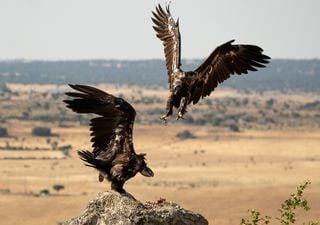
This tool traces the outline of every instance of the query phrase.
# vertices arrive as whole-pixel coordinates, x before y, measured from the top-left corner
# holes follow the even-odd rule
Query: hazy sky
[[[87,59],[91,58],[114,59],[140,59],[163,58],[163,52],[162,43],[156,38],[152,27],[151,12],[158,3],[164,5],[166,1],[160,0],[30,0],[0,0],[0,59],[14,59],[18,58],[33,59]],[[175,18],[180,17],[180,29],[182,40],[182,58],[206,58],[216,46],[232,39],[236,39],[237,43],[248,43],[260,45],[271,58],[320,58],[320,0],[218,0],[171,0],[171,12]]]

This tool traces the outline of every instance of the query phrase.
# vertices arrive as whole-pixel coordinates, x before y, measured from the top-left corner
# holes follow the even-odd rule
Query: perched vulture
[[[68,107],[77,113],[92,113],[100,116],[91,119],[90,128],[92,139],[91,139],[93,151],[78,151],[80,158],[86,162],[86,166],[95,168],[99,173],[99,181],[102,182],[105,178],[111,182],[111,188],[120,193],[126,192],[123,188],[124,183],[129,179],[135,176],[138,172],[147,177],[151,177],[154,175],[152,171],[147,165],[145,161],[145,154],[136,154],[134,149],[132,136],[134,120],[136,115],[135,109],[127,102],[121,98],[115,97],[105,92],[93,87],[82,85],[70,85],[70,87],[79,92],[67,92],[66,94],[74,99],[64,100]]]
[[[257,67],[265,67],[265,64],[269,63],[270,57],[261,53],[264,51],[259,47],[254,45],[243,45],[245,44],[236,45],[232,44],[234,40],[229,41],[217,47],[210,55],[196,70],[185,72],[181,70],[181,41],[179,29],[179,20],[175,21],[171,15],[169,5],[164,10],[159,3],[154,12],[152,12],[153,16],[152,20],[154,24],[154,28],[156,35],[163,43],[166,62],[166,66],[168,73],[168,81],[171,93],[166,105],[166,114],[161,117],[163,121],[172,114],[173,106],[178,108],[177,120],[183,117],[186,112],[187,105],[191,103],[196,104],[200,99],[210,95],[213,90],[221,83],[234,74],[246,74],[250,71],[257,71]]]

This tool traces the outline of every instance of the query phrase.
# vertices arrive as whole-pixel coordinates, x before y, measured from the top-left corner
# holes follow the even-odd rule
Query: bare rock
[[[199,214],[194,213],[183,208],[177,204],[160,199],[158,202],[152,203],[149,202],[144,204],[136,200],[131,196],[129,194],[125,195],[109,192],[99,193],[96,198],[90,201],[83,214],[61,224],[64,225],[207,225],[208,221],[204,217]]]

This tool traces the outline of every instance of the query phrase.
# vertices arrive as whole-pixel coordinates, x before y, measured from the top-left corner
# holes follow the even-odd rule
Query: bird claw
[[[166,115],[164,115],[159,118],[164,121],[166,124],[167,120],[166,120],[168,116]]]
[[[180,112],[179,111],[176,119],[177,120],[182,119],[186,119],[182,116],[184,115]]]

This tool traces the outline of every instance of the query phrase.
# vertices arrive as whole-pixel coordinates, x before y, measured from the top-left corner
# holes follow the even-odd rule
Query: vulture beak
[[[140,172],[143,176],[149,177],[153,177],[154,175],[153,171],[148,167],[147,166],[143,168]]]

